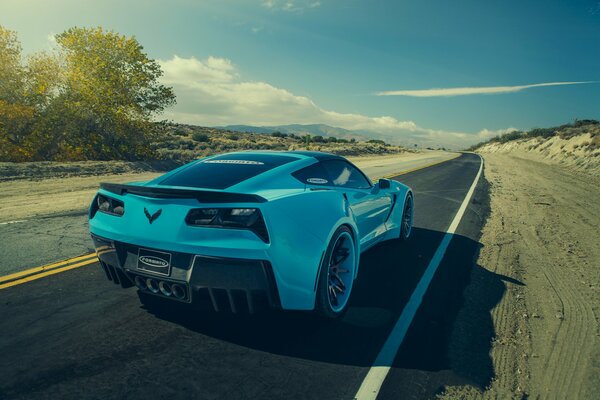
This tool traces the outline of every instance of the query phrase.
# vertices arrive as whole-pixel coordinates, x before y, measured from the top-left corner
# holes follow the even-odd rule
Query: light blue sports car
[[[358,270],[361,253],[375,244],[388,239],[406,240],[410,236],[413,216],[413,196],[410,188],[398,182],[382,179],[375,184],[359,169],[343,157],[319,152],[295,151],[286,152],[252,151],[211,156],[190,163],[148,182],[125,184],[102,183],[89,211],[90,230],[100,262],[110,280],[125,287],[137,286],[141,298],[172,300],[183,302],[208,301],[216,311],[253,312],[262,305],[287,310],[314,310],[321,315],[332,318],[340,316],[346,308]]]

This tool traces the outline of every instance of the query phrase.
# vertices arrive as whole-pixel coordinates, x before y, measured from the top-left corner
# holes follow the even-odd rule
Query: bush
[[[235,141],[239,140],[239,136],[234,134],[231,134],[227,135],[227,137],[229,140]]]
[[[507,143],[505,142],[516,140],[524,137],[524,133],[520,131],[515,131],[513,132],[507,133],[501,136],[500,135],[499,141],[502,143]]]
[[[192,139],[197,142],[208,142],[210,139],[209,135],[197,132],[192,135]]]
[[[312,141],[316,143],[321,143],[325,142],[325,140],[322,135],[312,136]]]
[[[540,137],[547,138],[551,137],[555,135],[556,129],[554,128],[535,128],[529,131],[528,131],[527,135],[531,137]]]
[[[577,119],[571,124],[574,127],[579,127],[589,125],[599,125],[600,123],[600,121],[596,120],[585,119],[581,120]]]
[[[287,137],[287,134],[277,131],[273,132],[271,134],[272,137],[284,138]]]
[[[384,145],[384,146],[388,144],[385,141],[376,139],[370,139],[372,140],[368,140],[367,143],[377,144]]]

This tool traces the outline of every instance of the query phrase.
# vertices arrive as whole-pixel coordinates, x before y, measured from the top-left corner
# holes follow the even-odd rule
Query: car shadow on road
[[[444,233],[416,227],[409,242],[392,241],[383,243],[363,254],[349,309],[343,318],[333,321],[321,320],[310,313],[290,312],[273,312],[256,315],[230,315],[211,312],[207,304],[177,307],[156,305],[147,309],[160,318],[180,325],[193,332],[245,347],[250,357],[255,350],[283,356],[337,364],[367,367],[371,365],[431,259]],[[481,246],[478,242],[463,236],[455,235],[426,295],[393,366],[402,371],[418,371],[428,381],[438,371],[443,379],[433,380],[436,387],[467,381],[480,388],[487,387],[494,375],[493,366],[489,354],[495,333],[490,313],[506,291],[506,282],[521,283],[494,273],[474,264],[474,257]],[[469,300],[470,307],[460,314],[461,324],[452,332],[464,303],[463,292],[471,280],[478,290],[470,290],[469,295],[475,294],[478,298]]]

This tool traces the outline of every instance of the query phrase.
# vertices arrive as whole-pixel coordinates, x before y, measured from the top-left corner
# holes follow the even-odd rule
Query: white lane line
[[[15,221],[1,222],[0,221],[0,225],[5,225],[19,223],[28,221],[26,220],[13,220]]]
[[[470,188],[459,209],[427,267],[427,268],[393,328],[369,371],[363,381],[355,397],[356,400],[375,400],[388,373],[400,347],[407,331],[419,307],[437,269],[460,222],[466,210],[482,172],[483,164],[483,160],[480,155],[480,165],[479,170]]]

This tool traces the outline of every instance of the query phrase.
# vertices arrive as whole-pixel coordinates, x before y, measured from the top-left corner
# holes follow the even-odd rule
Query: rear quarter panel
[[[314,309],[316,282],[322,258],[335,231],[339,226],[346,224],[350,227],[356,237],[357,228],[341,193],[333,190],[307,190],[303,193],[277,199],[265,204],[265,216],[272,240],[269,252],[280,289],[281,302],[284,308],[309,309]],[[355,254],[359,255],[358,247]]]

